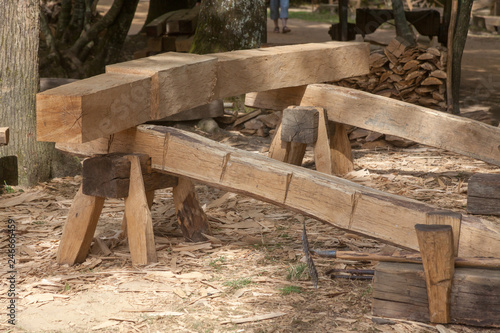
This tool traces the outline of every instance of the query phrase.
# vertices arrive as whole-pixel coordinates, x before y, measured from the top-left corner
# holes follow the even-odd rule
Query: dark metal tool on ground
[[[362,261],[400,262],[403,263],[422,263],[422,259],[418,254],[408,255],[384,255],[373,253],[364,253],[352,251],[321,250],[313,250],[311,252],[322,257],[335,258],[347,260]],[[461,258],[459,257],[455,259],[455,265],[458,267],[494,268],[500,268],[500,259],[496,258]]]
[[[304,220],[303,225],[302,242],[305,255],[308,268],[310,277],[313,282],[316,289],[317,289],[318,281],[318,276],[310,251],[309,246],[306,229],[305,222]]]
[[[354,280],[372,280],[374,275],[375,270],[365,269],[331,269],[324,274],[329,275],[332,279],[339,278]]]

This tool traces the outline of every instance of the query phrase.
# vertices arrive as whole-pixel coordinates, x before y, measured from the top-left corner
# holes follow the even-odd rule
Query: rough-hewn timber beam
[[[426,221],[427,214],[438,209],[433,206],[399,196],[389,194],[353,183],[339,178],[277,161],[263,156],[229,147],[194,134],[171,128],[145,125],[115,134],[111,140],[102,138],[85,144],[58,144],[57,148],[71,152],[86,155],[113,152],[133,152],[151,155],[153,169],[177,175],[183,176],[234,192],[240,193],[300,212],[336,226],[408,248],[418,250],[418,243],[413,225]],[[497,257],[500,244],[500,226],[472,216],[464,216],[461,225],[458,255],[464,257]]]
[[[108,66],[105,74],[52,89],[37,94],[37,140],[42,141],[81,143],[109,135],[143,123],[149,120],[157,120],[206,103],[221,98],[253,91],[260,91],[335,80],[369,73],[368,65],[369,47],[366,43],[326,42],[238,51],[208,55],[168,53]]]
[[[352,89],[324,84],[314,84],[306,86],[263,92],[251,93],[246,95],[246,104],[250,106],[281,110],[290,105],[315,106],[326,109],[329,120],[360,127],[374,131],[398,136],[431,146],[444,149],[478,159],[496,165],[500,165],[500,128],[494,127],[484,123],[392,99]]]

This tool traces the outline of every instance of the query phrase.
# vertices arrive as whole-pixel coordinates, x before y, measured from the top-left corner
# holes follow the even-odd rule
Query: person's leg
[[[273,21],[275,26],[275,32],[279,32],[278,17],[279,19],[279,8],[280,0],[270,0],[270,17]]]
[[[283,33],[286,33],[291,31],[287,26],[288,14],[289,4],[289,0],[280,0],[280,17],[282,21],[283,27]]]

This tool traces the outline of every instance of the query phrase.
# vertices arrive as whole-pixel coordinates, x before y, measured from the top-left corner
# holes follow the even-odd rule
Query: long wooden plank
[[[416,105],[352,89],[330,85],[320,84],[315,84],[307,86],[248,94],[246,98],[246,104],[250,106],[275,109],[283,109],[290,105],[316,106],[326,108],[329,120],[360,127],[370,130],[401,137],[431,146],[444,149],[500,166],[500,128],[494,127],[481,122],[457,116]]]
[[[108,66],[105,74],[83,80],[37,94],[37,140],[43,141],[80,143],[107,136],[150,120],[156,120],[224,97],[233,96],[252,91],[261,91],[320,82],[333,81],[352,76],[367,74],[369,47],[364,43],[327,42],[320,44],[307,44],[248,50],[206,55],[168,53]]]
[[[425,223],[428,213],[438,209],[433,206],[403,197],[389,194],[353,183],[333,176],[276,161],[269,158],[226,146],[194,134],[171,128],[147,125],[142,126],[115,134],[111,140],[100,139],[90,143],[77,145],[58,144],[56,148],[85,155],[113,152],[130,152],[145,153],[151,156],[154,170],[186,177],[234,192],[241,193],[294,210],[326,222],[335,226],[418,251],[418,242],[413,226],[418,223]],[[500,226],[475,217],[463,216],[458,253],[460,257],[497,257],[500,244]]]

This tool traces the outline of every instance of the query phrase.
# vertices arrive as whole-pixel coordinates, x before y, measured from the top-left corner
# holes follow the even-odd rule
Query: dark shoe
[[[286,25],[284,28],[283,26],[282,32],[285,33],[291,32],[291,28],[290,30]]]
[[[279,33],[280,31],[279,27],[275,27],[274,31],[275,33]]]

